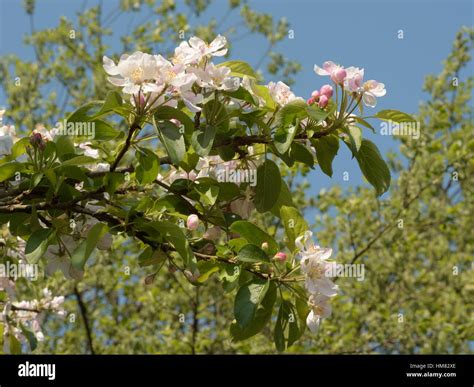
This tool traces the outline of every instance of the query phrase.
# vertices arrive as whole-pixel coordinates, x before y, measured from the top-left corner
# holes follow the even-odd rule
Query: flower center
[[[131,75],[131,79],[132,79],[134,83],[140,83],[142,79],[144,72],[144,71],[140,66],[133,71]]]

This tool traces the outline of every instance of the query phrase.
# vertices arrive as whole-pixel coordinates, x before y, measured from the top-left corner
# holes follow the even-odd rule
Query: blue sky
[[[416,112],[419,104],[427,96],[421,91],[425,74],[440,72],[442,60],[449,54],[454,36],[461,26],[473,25],[473,2],[469,0],[461,1],[454,0],[358,1],[256,0],[249,3],[253,9],[270,13],[276,18],[285,17],[294,31],[294,40],[287,39],[278,45],[277,49],[289,57],[300,62],[304,68],[297,76],[293,89],[298,96],[308,97],[312,90],[320,87],[327,79],[314,75],[313,64],[321,64],[326,60],[332,60],[347,66],[365,67],[366,79],[375,79],[385,83],[387,92],[374,110],[392,108],[412,113]],[[29,21],[18,0],[0,0],[0,54],[15,54],[26,59],[32,59],[32,49],[23,45],[22,38],[29,30]],[[365,184],[357,165],[345,147],[341,147],[334,164],[334,174],[332,180],[317,169],[309,176],[313,193],[337,183],[346,186]],[[84,0],[38,0],[35,24],[37,29],[56,26],[61,15],[74,19],[75,13],[84,4]],[[232,57],[245,60],[255,65],[267,46],[262,38],[249,35],[238,40],[234,45]],[[388,150],[397,148],[397,141],[389,136],[374,135],[367,131],[364,135],[376,143],[384,155]],[[215,1],[202,17],[205,21],[211,18],[222,19],[227,10],[227,1]],[[118,19],[113,26],[115,34],[110,43],[112,47],[119,47],[118,36],[129,31],[130,20]],[[239,15],[233,12],[222,24],[222,32],[239,22]],[[117,6],[118,0],[104,0],[105,13]],[[350,178],[348,182],[342,179],[343,171],[348,171]],[[142,20],[146,14],[138,14],[135,21]],[[0,106],[5,104],[4,96],[0,93]],[[398,30],[403,30],[403,39],[398,38]],[[94,5],[96,1],[89,0],[86,5]]]

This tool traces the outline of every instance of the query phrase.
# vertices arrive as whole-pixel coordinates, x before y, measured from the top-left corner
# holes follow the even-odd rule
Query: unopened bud
[[[274,257],[274,259],[280,262],[282,262],[286,261],[287,258],[287,254],[283,252],[278,252]]]
[[[199,219],[197,215],[193,214],[192,214],[188,216],[187,221],[187,228],[190,230],[196,230],[199,225]]]

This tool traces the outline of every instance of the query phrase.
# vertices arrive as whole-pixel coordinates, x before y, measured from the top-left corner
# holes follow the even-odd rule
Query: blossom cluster
[[[305,287],[309,294],[308,304],[311,309],[306,321],[308,328],[315,333],[318,329],[322,318],[326,318],[330,316],[331,312],[331,307],[328,301],[332,297],[337,296],[338,287],[327,275],[330,271],[331,266],[335,263],[328,261],[332,253],[332,249],[328,248],[323,248],[313,243],[311,231],[306,231],[303,235],[297,238],[295,242],[296,246],[299,250],[298,255],[300,259],[301,270],[305,277]]]
[[[374,80],[369,80],[363,83],[364,73],[364,69],[352,66],[345,68],[330,61],[325,61],[322,68],[316,65],[314,67],[315,73],[321,76],[329,76],[334,83],[344,88],[344,89],[361,97],[364,104],[370,107],[375,107],[377,102],[377,97],[383,97],[386,93],[385,86],[384,84]]]
[[[192,87],[197,85],[204,91],[225,90],[230,91],[238,89],[240,85],[239,78],[230,76],[231,71],[228,67],[216,65],[209,60],[214,56],[219,57],[227,54],[227,42],[225,37],[219,35],[209,44],[197,37],[192,37],[188,41],[184,41],[175,49],[174,56],[169,60],[160,55],[154,55],[141,52],[136,52],[131,55],[122,55],[117,65],[108,57],[103,58],[104,69],[110,75],[109,80],[112,84],[122,87],[123,92],[131,95],[132,103],[137,104],[144,108],[155,107],[161,105],[177,106],[178,98],[183,101],[190,111],[195,112],[202,110],[198,105],[203,102],[204,97],[202,91],[197,91]]]

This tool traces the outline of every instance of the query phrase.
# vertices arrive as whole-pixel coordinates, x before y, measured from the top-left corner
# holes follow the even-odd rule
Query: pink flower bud
[[[312,96],[315,100],[316,99],[320,96],[320,92],[318,90],[314,90],[311,95],[311,98]]]
[[[282,262],[286,261],[287,258],[287,254],[283,252],[278,252],[274,257],[274,259],[280,262]]]
[[[338,68],[333,74],[332,72],[331,78],[334,82],[338,84],[342,84],[343,83],[345,79],[347,74],[345,69],[341,68]]]
[[[318,104],[320,108],[322,108],[326,107],[329,101],[328,97],[326,95],[322,95],[319,100],[319,103]]]
[[[187,221],[187,228],[190,230],[196,230],[199,225],[199,219],[197,215],[193,214],[192,214],[188,216]]]
[[[316,102],[315,98],[312,97],[308,99],[307,102],[308,105],[312,105]]]
[[[41,134],[36,132],[37,133],[32,133],[32,135],[30,137],[30,144],[34,146],[35,147],[42,143],[43,141],[43,139]]]
[[[144,95],[141,93],[139,93],[139,103],[141,108],[144,108],[146,105],[146,101]]]
[[[332,86],[328,85],[323,85],[320,90],[320,94],[323,95],[325,95],[328,99],[332,97],[333,93],[333,89]]]

